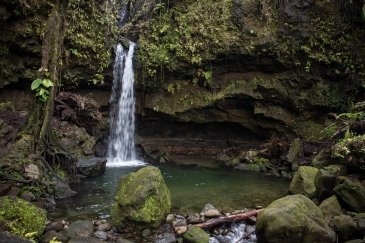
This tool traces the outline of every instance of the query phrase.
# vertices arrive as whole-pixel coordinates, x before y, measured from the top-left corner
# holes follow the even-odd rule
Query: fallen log
[[[214,218],[207,221],[203,223],[197,224],[195,225],[197,226],[204,229],[209,229],[218,225],[225,224],[223,223],[228,223],[242,221],[250,217],[257,216],[257,214],[263,209],[257,209],[259,210],[255,210],[244,213],[228,216],[218,218]]]

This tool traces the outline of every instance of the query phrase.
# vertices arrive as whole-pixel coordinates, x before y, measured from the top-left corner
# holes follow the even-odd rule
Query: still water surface
[[[288,189],[289,181],[284,179],[269,177],[259,173],[254,173],[213,168],[203,168],[191,166],[167,165],[159,166],[172,196],[172,212],[185,214],[188,213],[200,212],[202,208],[206,203],[210,203],[223,212],[231,212],[238,209],[248,208],[252,208],[259,205],[266,206],[274,200],[286,195]],[[119,179],[119,178],[128,173],[140,169],[137,167],[117,167],[115,168],[107,167],[104,175],[97,177],[88,179],[72,188],[79,193],[71,198],[59,202],[58,207],[50,216],[54,218],[59,217],[67,217],[71,220],[90,218],[108,218]]]

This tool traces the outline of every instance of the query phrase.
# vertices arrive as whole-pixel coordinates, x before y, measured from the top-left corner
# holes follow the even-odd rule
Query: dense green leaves
[[[46,102],[48,99],[50,93],[49,88],[53,86],[53,82],[51,80],[47,79],[37,79],[33,81],[31,85],[31,90],[35,91],[36,92],[35,94],[39,101],[40,100],[42,102]]]

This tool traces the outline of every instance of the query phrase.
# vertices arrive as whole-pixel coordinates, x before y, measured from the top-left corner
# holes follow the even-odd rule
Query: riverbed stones
[[[319,206],[323,213],[326,217],[331,217],[341,215],[343,214],[343,212],[339,203],[336,196],[334,195],[321,202],[320,206]]]
[[[155,241],[155,243],[175,243],[176,241],[176,239],[175,234],[171,233],[164,233],[158,236],[157,237]]]
[[[215,208],[212,204],[208,203],[206,203],[200,214],[203,215],[208,218],[215,218],[220,216],[220,214],[219,210]]]
[[[308,198],[302,195],[298,194],[296,195],[291,195],[277,200],[272,203],[259,214],[257,219],[256,230],[257,237],[259,242],[281,242],[285,243],[294,242],[301,242],[305,243],[316,242],[335,242],[335,234],[328,226],[325,221],[322,211]]]
[[[189,226],[187,230],[182,236],[184,240],[184,242],[191,243],[209,243],[209,234],[197,226]]]
[[[119,185],[115,199],[116,201],[111,213],[112,224],[118,228],[122,227],[126,224],[141,225],[147,225],[157,227],[164,220],[166,215],[170,212],[171,206],[171,200],[170,193],[165,183],[160,171],[157,167],[149,166],[143,168],[136,172],[133,172],[122,178]]]
[[[109,231],[111,229],[111,225],[108,223],[105,223],[97,225],[96,230],[99,231]]]
[[[107,159],[105,158],[99,158],[95,157],[90,159],[80,158],[77,162],[76,166],[77,168],[77,172],[82,175],[90,177],[100,175],[104,173],[106,166]]]
[[[45,229],[44,231],[46,232],[52,230],[56,231],[57,232],[61,231],[63,229],[64,225],[62,221],[53,221],[55,222],[51,222],[47,224]]]
[[[291,194],[301,194],[310,198],[314,198],[317,196],[317,192],[316,181],[315,179],[319,171],[318,169],[310,166],[300,166],[298,170],[295,174],[289,187],[289,190]]]
[[[95,231],[93,234],[94,237],[102,240],[107,240],[108,236],[106,232],[104,231]]]
[[[44,234],[42,235],[41,240],[42,243],[48,243],[53,239],[63,242],[67,242],[68,238],[68,237],[63,234],[59,232],[57,232],[53,230],[49,230]]]
[[[334,189],[335,193],[355,211],[358,212],[365,212],[365,188],[361,183],[360,181],[347,177],[342,176],[337,178],[336,182],[336,186]]]
[[[69,235],[71,238],[80,237],[91,237],[93,234],[94,230],[94,226],[92,222],[88,221],[77,221],[70,224],[68,230],[67,230]]]

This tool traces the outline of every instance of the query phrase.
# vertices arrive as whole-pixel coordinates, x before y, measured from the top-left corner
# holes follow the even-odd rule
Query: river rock
[[[104,231],[95,231],[93,234],[93,236],[99,239],[103,240],[107,240],[108,236],[106,232]]]
[[[243,171],[247,171],[260,172],[262,166],[258,164],[247,164],[244,163],[240,164],[234,167],[234,169]]]
[[[184,240],[184,242],[191,243],[208,243],[209,241],[209,234],[207,233],[199,227],[192,225],[194,226],[189,226],[188,229],[182,236]]]
[[[354,239],[357,231],[357,225],[353,218],[351,216],[347,215],[338,215],[340,216],[336,216],[331,219],[330,225],[337,233],[339,237],[340,242],[343,242],[347,240]]]
[[[215,218],[220,216],[220,212],[212,205],[210,203],[206,203],[200,214],[205,216],[206,217],[211,218]]]
[[[98,231],[109,231],[111,229],[111,225],[107,223],[104,223],[99,225],[96,227],[97,232]]]
[[[168,216],[167,214],[166,221],[167,223],[171,223],[172,222],[176,219],[175,216],[176,215],[170,214]]]
[[[155,243],[175,243],[176,241],[176,239],[175,234],[171,233],[164,233],[160,235],[159,235],[155,241]]]
[[[57,232],[53,230],[48,230],[43,236],[42,234],[41,241],[43,243],[49,243],[52,239],[56,239],[57,241],[61,241],[63,243],[68,241],[68,237],[61,233]]]
[[[282,243],[301,242],[305,243],[316,242],[335,242],[335,234],[328,226],[325,221],[324,216],[320,209],[309,199],[302,195],[298,194],[285,197],[277,200],[272,203],[259,214],[257,219],[256,230],[257,238],[259,242],[278,242]]]
[[[94,229],[93,223],[89,221],[78,221],[71,223],[67,231],[71,238],[82,237],[90,237],[93,235]]]
[[[57,199],[62,199],[71,197],[78,193],[74,192],[76,191],[71,190],[70,186],[66,183],[57,178],[54,178],[52,182],[55,192]]]
[[[319,172],[316,177],[316,181],[315,183],[317,187],[319,199],[323,200],[324,199],[329,197],[333,194],[333,190],[335,186],[337,177],[346,174],[346,167],[342,165],[329,165],[319,170]]]
[[[28,240],[12,234],[8,232],[0,232],[0,243],[32,243],[32,241]]]
[[[176,227],[175,230],[177,235],[181,235],[185,233],[187,231],[188,227],[186,226],[182,226],[180,227]]]
[[[334,189],[335,193],[354,210],[357,212],[365,212],[365,188],[361,183],[360,181],[346,177],[341,176],[337,178],[336,182],[336,186]]]
[[[47,224],[45,229],[44,231],[46,232],[50,230],[53,230],[57,232],[61,231],[63,229],[64,225],[61,221],[54,221],[56,222],[51,222]]]
[[[322,202],[319,207],[322,211],[325,216],[327,217],[331,217],[341,215],[343,214],[343,212],[339,203],[336,196],[334,195]]]
[[[308,166],[300,166],[298,170],[295,174],[293,178],[289,187],[289,190],[291,194],[301,194],[306,196],[310,198],[314,198],[318,195],[317,190],[315,182],[316,182],[315,178],[319,172],[320,171],[316,168]]]
[[[123,177],[120,181],[115,200],[116,202],[111,213],[111,218],[114,226],[121,227],[126,224],[145,224],[151,226],[158,226],[164,220],[166,215],[170,212],[171,206],[171,200],[170,193],[165,183],[160,171],[157,167],[149,166],[143,168],[136,172],[133,172]]]
[[[105,170],[106,166],[107,159],[105,158],[101,158],[93,157],[95,158],[86,159],[80,158],[77,162],[76,166],[77,168],[77,172],[82,175],[87,176],[97,176],[103,174]]]
[[[187,219],[187,222],[190,224],[198,224],[204,222],[203,218],[198,214],[192,214],[194,215],[189,215]]]

